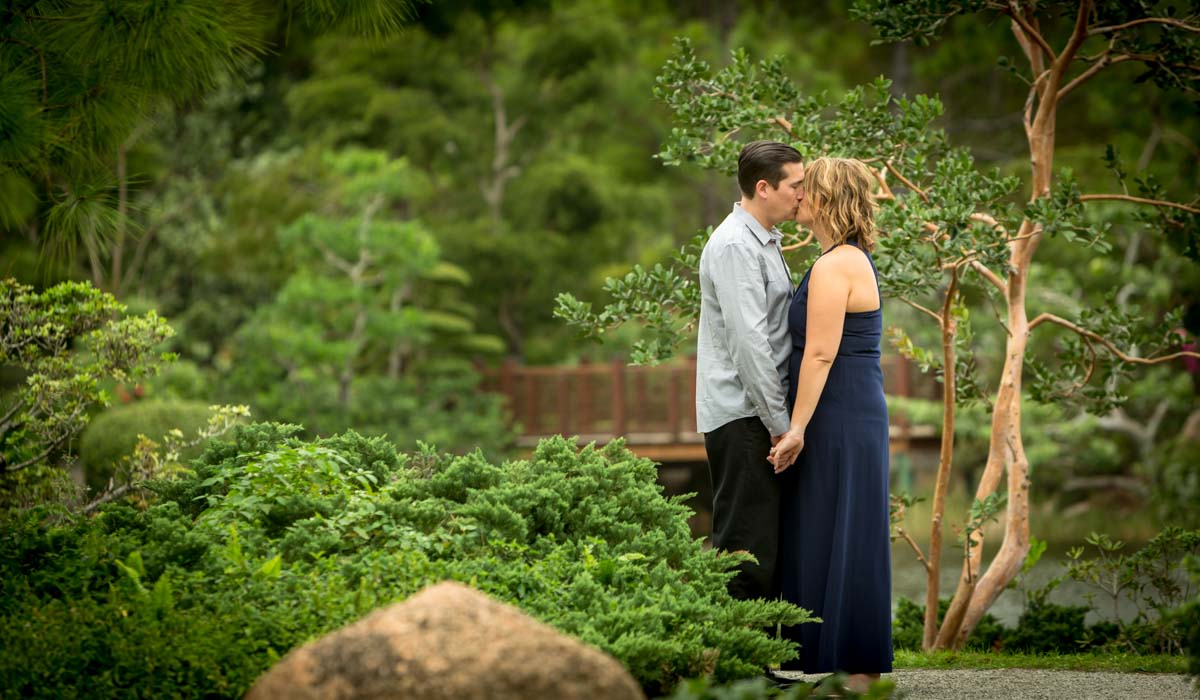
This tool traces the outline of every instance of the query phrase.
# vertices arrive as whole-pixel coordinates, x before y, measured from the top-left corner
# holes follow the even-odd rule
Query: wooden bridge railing
[[[700,461],[704,460],[703,437],[695,429],[695,357],[687,357],[672,363],[653,367],[629,367],[622,358],[604,363],[583,362],[573,367],[523,366],[509,359],[497,368],[483,368],[483,389],[506,395],[510,412],[521,428],[520,445],[530,446],[543,437],[556,434],[579,436],[583,442],[606,442],[621,435],[636,453],[661,461]],[[928,378],[915,374],[910,363],[899,355],[886,355],[882,358],[886,391],[889,395],[937,398],[937,387]],[[907,451],[913,439],[927,439],[933,432],[928,426],[911,426],[893,411],[891,431],[893,450]]]

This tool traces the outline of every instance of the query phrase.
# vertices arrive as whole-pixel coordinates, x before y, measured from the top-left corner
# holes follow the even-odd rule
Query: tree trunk
[[[1029,327],[1025,303],[1027,279],[1032,260],[1041,238],[1040,226],[1025,219],[1015,239],[1010,242],[1010,271],[1007,283],[1008,327],[1005,362],[994,408],[988,460],[975,497],[981,501],[996,491],[1002,469],[1008,469],[1008,486],[1004,536],[1000,549],[982,576],[975,580],[982,562],[982,528],[973,533],[971,547],[957,591],[937,639],[936,648],[961,647],[982,616],[1021,569],[1029,550],[1029,464],[1023,445],[1021,422],[1021,390]],[[1072,36],[1047,70],[1044,60],[1050,57],[1014,20],[1013,30],[1026,53],[1035,79],[1026,107],[1025,127],[1029,148],[1032,177],[1030,202],[1050,194],[1055,143],[1058,95],[1063,76],[1087,34],[1087,21],[1091,7],[1091,0],[1081,0]],[[1029,17],[1033,31],[1038,31],[1037,18]]]
[[[939,461],[932,506],[930,534],[930,543],[927,572],[927,592],[923,631],[922,649],[927,651],[933,648],[936,641],[940,586],[940,566],[942,547],[942,524],[945,508],[945,499],[950,480],[953,454],[956,401],[956,323],[951,312],[957,294],[958,270],[952,272],[951,281],[942,310],[941,323],[943,358],[943,421]]]
[[[493,236],[502,234],[503,207],[506,183],[519,174],[520,169],[511,163],[510,149],[515,138],[524,125],[526,119],[523,114],[510,124],[505,103],[505,95],[502,88],[486,69],[481,77],[491,93],[494,124],[494,149],[490,177],[487,181],[481,184],[482,193],[493,225]]]

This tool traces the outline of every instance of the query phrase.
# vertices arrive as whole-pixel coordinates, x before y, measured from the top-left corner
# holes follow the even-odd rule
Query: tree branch
[[[20,409],[28,405],[26,400],[20,399],[15,401],[12,407],[7,411],[3,417],[0,417],[0,436],[8,432],[12,419]]]
[[[11,43],[27,47],[36,53],[40,61],[42,82],[42,101],[44,105],[48,102],[48,93],[47,70],[45,57],[40,48],[34,45],[20,40],[9,38],[0,38],[0,42]]]
[[[1097,354],[1091,340],[1085,337],[1083,341],[1090,355],[1090,360],[1086,374],[1081,380],[1073,384],[1068,396],[1072,395],[1087,385],[1093,375],[1098,363],[1098,359]]]
[[[1074,28],[1066,46],[1053,64],[1059,79],[1064,75],[1068,64],[1074,59],[1078,50],[1088,36],[1087,29],[1089,15],[1092,4],[1091,0],[1081,0]],[[1054,80],[1052,75],[1051,87],[1057,87],[1058,80]]]
[[[356,266],[351,264],[339,256],[333,251],[320,242],[314,240],[313,244],[322,254],[327,263],[349,276],[354,276],[356,273]]]
[[[901,296],[902,297],[898,297],[901,301],[907,304],[917,310],[930,316],[937,322],[940,328],[942,323],[942,319],[940,315],[926,307]]]
[[[928,195],[922,190],[902,175],[892,164],[889,160],[883,162],[886,168],[899,180],[907,187],[914,192],[927,204],[929,199]]]
[[[1176,208],[1194,214],[1200,214],[1200,208],[1179,203],[1160,200],[1156,200],[1121,194],[1085,194],[1080,196],[1080,202],[1109,200],[1124,201],[1161,207]]]
[[[1122,24],[1099,27],[1094,28],[1088,31],[1087,36],[1093,36],[1113,32],[1120,31],[1134,26],[1148,24],[1160,24],[1172,26],[1189,32],[1200,33],[1200,26],[1189,24],[1183,21],[1171,18],[1159,17],[1151,17],[1131,21]]]
[[[1009,7],[1004,13],[1008,15],[1018,24],[1029,42],[1035,43],[1041,48],[1050,62],[1055,61],[1057,57],[1045,38],[1024,18],[1023,14],[1017,6],[1015,1],[1010,0]]]
[[[897,201],[903,209],[904,204],[897,199],[886,181],[885,173],[887,172],[886,168],[882,168],[878,170],[871,169],[871,171],[875,176],[881,187],[881,193],[884,198],[891,199]]]
[[[786,119],[782,117],[775,117],[771,121],[789,134],[787,135],[793,135],[793,125]]]
[[[1044,322],[1053,323],[1068,329],[1083,337],[1094,341],[1104,346],[1114,355],[1123,361],[1135,364],[1149,365],[1158,364],[1184,357],[1200,358],[1200,352],[1182,351],[1158,357],[1146,358],[1131,356],[1116,347],[1112,342],[1096,333],[1055,315],[1043,312],[1029,323],[1028,328],[1030,332],[1037,326]]]
[[[1126,54],[1121,54],[1114,57],[1107,51],[1101,55],[1098,61],[1087,69],[1081,74],[1059,89],[1056,96],[1058,100],[1063,99],[1067,94],[1105,68],[1110,65],[1135,59],[1131,56]]]
[[[896,528],[899,535],[910,545],[920,562],[928,573],[930,570],[930,564],[916,543],[903,527]]]
[[[782,252],[791,252],[809,245],[813,241],[814,235],[810,232],[808,235],[797,243],[782,247]]]
[[[125,484],[115,489],[107,490],[99,495],[96,499],[87,504],[82,510],[83,515],[89,514],[105,503],[113,501],[133,489],[133,484]]]
[[[65,439],[68,434],[65,434],[49,446],[40,454],[16,465],[0,465],[3,467],[0,471],[10,473],[18,471],[28,467],[48,457]]]
[[[975,260],[971,262],[971,267],[994,286],[1003,294],[1007,297],[1008,287],[1005,281],[988,268],[981,262]]]

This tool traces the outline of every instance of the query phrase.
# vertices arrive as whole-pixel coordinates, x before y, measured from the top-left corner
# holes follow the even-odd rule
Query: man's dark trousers
[[[713,514],[713,545],[718,549],[728,551],[748,550],[759,562],[746,562],[741,565],[739,572],[729,583],[729,592],[735,599],[775,598],[775,574],[779,534],[780,486],[768,458],[771,445],[771,435],[758,417],[749,417],[734,420],[705,435],[705,445],[714,493]]]

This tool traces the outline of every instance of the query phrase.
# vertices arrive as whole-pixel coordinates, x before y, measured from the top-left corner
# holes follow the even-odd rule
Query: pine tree
[[[125,233],[126,211],[124,153],[142,134],[157,109],[197,99],[224,77],[235,73],[277,46],[272,37],[292,32],[344,30],[379,38],[394,34],[413,13],[412,0],[288,0],[281,4],[251,0],[183,0],[167,3],[150,0],[13,0],[0,9],[0,230],[18,232],[71,258],[81,246],[88,259],[95,284],[106,288],[109,277],[119,277],[120,257],[104,260],[106,243]]]

